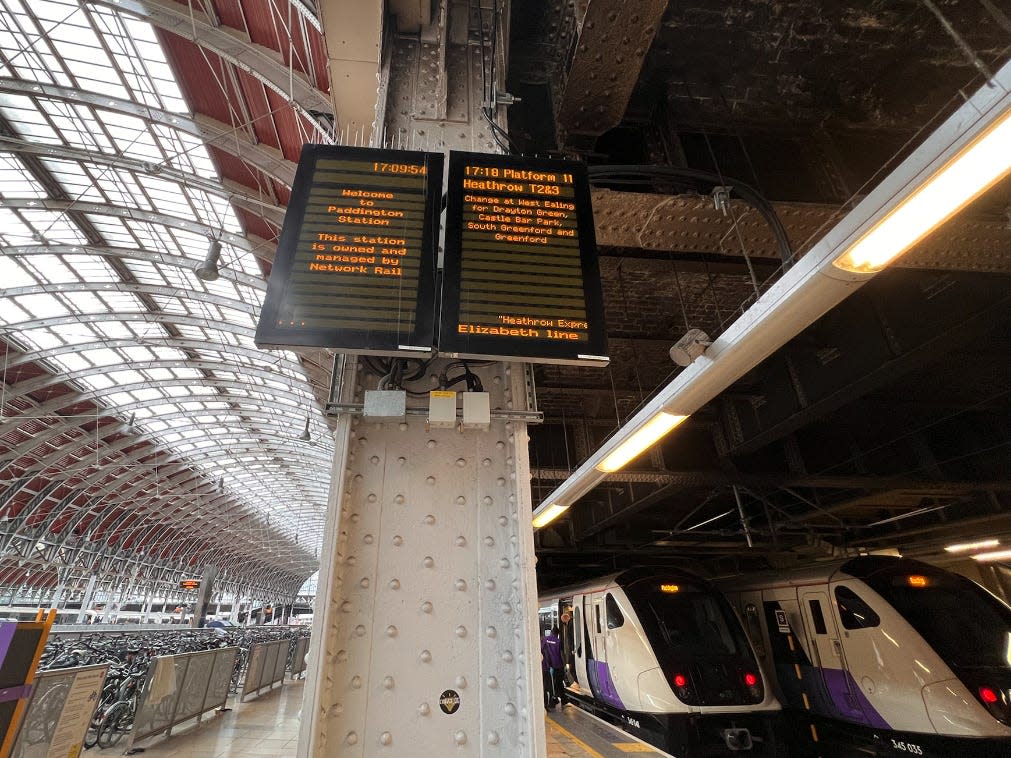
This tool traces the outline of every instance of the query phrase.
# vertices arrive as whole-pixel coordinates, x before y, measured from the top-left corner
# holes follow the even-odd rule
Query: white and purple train
[[[571,608],[569,624],[560,624],[568,672],[567,694],[590,710],[622,726],[628,732],[680,758],[735,755],[780,756],[775,726],[781,708],[769,687],[739,619],[725,599],[703,579],[679,570],[634,569],[585,584],[540,594],[542,628],[556,623]]]
[[[793,732],[810,732],[812,755],[917,756],[992,758],[1011,756],[1011,608],[978,585],[961,576],[916,561],[882,556],[866,556],[788,573],[736,577],[716,582],[740,614],[759,658],[773,677],[771,686],[784,705],[804,725]]]

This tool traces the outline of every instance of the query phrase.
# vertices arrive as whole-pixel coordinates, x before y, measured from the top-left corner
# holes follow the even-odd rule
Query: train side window
[[[764,658],[766,654],[760,621],[757,607],[753,602],[746,605],[744,614],[746,627],[753,646],[756,652],[759,656]]]
[[[581,611],[578,606],[573,609],[573,625],[574,633],[573,635],[576,647],[575,652],[576,656],[582,657],[582,642],[583,632]]]
[[[850,630],[877,627],[880,623],[880,619],[873,609],[854,592],[846,587],[840,586],[835,589],[835,596],[842,624],[845,629]]]
[[[600,603],[595,601],[594,606],[595,616],[596,632],[599,634],[602,630],[601,626],[600,609]]]
[[[822,635],[827,634],[827,629],[821,606],[820,601],[812,599],[808,601],[816,633]]]
[[[624,623],[624,617],[611,593],[607,593],[605,600],[606,624],[608,629],[613,629],[620,628]]]

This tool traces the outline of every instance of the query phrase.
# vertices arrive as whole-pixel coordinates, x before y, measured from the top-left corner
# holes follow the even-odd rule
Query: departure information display
[[[443,156],[439,154],[316,145],[303,147],[255,339],[259,347],[314,346],[332,348],[342,352],[400,356],[432,353],[434,337],[436,242],[441,200]]]
[[[440,353],[461,357],[517,359],[544,363],[607,364],[599,270],[586,169],[584,163],[481,154],[451,152],[449,166],[442,315],[439,344]]]

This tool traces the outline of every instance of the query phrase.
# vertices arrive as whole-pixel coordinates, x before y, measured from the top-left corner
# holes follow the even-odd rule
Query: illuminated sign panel
[[[199,588],[200,584],[200,579],[184,579],[180,581],[180,588],[188,590],[194,590]]]
[[[443,295],[439,351],[450,356],[519,359],[536,362],[602,365],[607,363],[600,279],[586,170],[583,163],[452,152],[449,165]]]
[[[303,147],[256,335],[256,344],[261,347],[311,346],[332,348],[343,352],[385,355],[421,355],[431,352],[434,334],[435,250],[444,158],[440,154],[313,145]]]

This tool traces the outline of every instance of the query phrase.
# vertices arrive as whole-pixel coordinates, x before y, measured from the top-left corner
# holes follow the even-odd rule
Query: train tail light
[[[692,688],[688,674],[679,672],[672,675],[671,682],[673,686],[673,691],[676,697],[683,702],[688,703],[694,703],[696,696]]]
[[[1011,703],[1009,700],[1007,692],[986,686],[980,686],[976,692],[980,700],[993,717],[1004,723],[1011,723]]]
[[[743,676],[743,682],[746,688],[748,694],[754,702],[761,702],[764,698],[764,690],[761,678],[757,673],[746,671]]]

